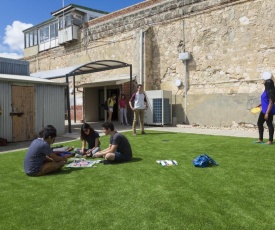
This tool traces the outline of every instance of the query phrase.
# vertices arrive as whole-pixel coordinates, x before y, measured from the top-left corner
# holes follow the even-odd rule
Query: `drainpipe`
[[[142,84],[143,86],[143,78],[144,62],[143,64],[144,58],[144,33],[142,29],[140,31],[140,72],[139,70],[140,74],[140,77],[139,84]]]
[[[66,80],[67,86],[66,86],[67,102],[67,109],[68,115],[67,113],[68,119],[68,132],[71,133],[72,133],[71,126],[71,121],[70,106],[70,99],[69,84],[69,76],[70,75],[66,74]]]
[[[186,125],[187,123],[187,93],[188,87],[187,72],[187,61],[185,60],[186,61],[182,61],[184,65],[184,84],[185,88],[184,93],[185,97],[184,100],[184,108],[185,112],[184,115],[184,121]]]
[[[189,52],[185,52],[183,53],[179,53],[179,59],[182,60],[182,61],[184,65],[184,85],[185,89],[184,96],[185,94],[184,103],[184,123],[187,124],[187,98],[188,84],[187,67],[187,61],[191,59],[191,54]]]

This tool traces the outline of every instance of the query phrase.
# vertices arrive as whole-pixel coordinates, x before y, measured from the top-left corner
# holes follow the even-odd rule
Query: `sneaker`
[[[144,130],[143,132],[142,130],[141,134],[145,134]]]
[[[133,136],[136,136],[137,135],[136,132],[133,132]]]

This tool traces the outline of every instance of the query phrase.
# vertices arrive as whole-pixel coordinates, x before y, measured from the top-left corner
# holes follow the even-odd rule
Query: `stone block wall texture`
[[[186,114],[189,124],[195,124],[213,126],[229,126],[233,124],[256,124],[257,118],[248,112],[248,107],[258,100],[263,88],[259,75],[266,69],[275,73],[275,40],[273,39],[275,23],[273,13],[275,6],[275,0],[153,0],[144,2],[91,21],[82,27],[79,36],[79,42],[40,53],[36,57],[29,57],[31,72],[53,69],[100,60],[109,59],[122,61],[133,65],[133,72],[137,77],[137,82],[141,80],[147,90],[157,89],[170,90],[173,94],[173,116],[177,117],[178,123],[182,123]],[[128,73],[128,68],[76,77],[76,85],[88,82],[93,78],[99,78],[108,74]],[[178,54],[182,52],[190,52],[192,57],[187,63],[187,75],[184,77],[184,64],[178,58]],[[181,87],[176,87],[174,83],[176,79],[180,79],[183,83]],[[141,45],[141,34],[143,34],[143,49]],[[184,96],[187,90],[187,97]]]

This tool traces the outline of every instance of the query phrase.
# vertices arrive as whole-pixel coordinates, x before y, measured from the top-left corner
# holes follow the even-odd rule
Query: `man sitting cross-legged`
[[[56,135],[56,130],[53,126],[49,125],[45,127],[39,133],[39,138],[35,139],[31,144],[28,150],[24,159],[24,167],[25,173],[29,176],[40,176],[56,171],[60,169],[66,164],[67,158],[72,156],[72,154],[68,154],[61,157],[54,153],[50,145],[54,143]]]
[[[123,135],[114,130],[114,124],[110,122],[106,122],[102,124],[103,131],[106,135],[110,135],[110,142],[109,147],[101,151],[94,154],[92,158],[103,157],[107,160],[113,162],[123,162],[130,161],[132,157],[132,151],[131,146],[127,138]]]

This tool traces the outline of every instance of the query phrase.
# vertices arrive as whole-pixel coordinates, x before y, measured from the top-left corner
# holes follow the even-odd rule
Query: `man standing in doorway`
[[[137,92],[133,94],[130,100],[129,101],[130,108],[133,110],[134,114],[133,126],[132,127],[134,137],[136,134],[136,128],[137,120],[139,117],[140,123],[141,134],[145,134],[144,129],[144,111],[145,107],[147,110],[148,106],[147,101],[144,91],[143,93],[143,87],[140,83],[137,87]],[[133,108],[132,102],[134,102],[134,106]]]

